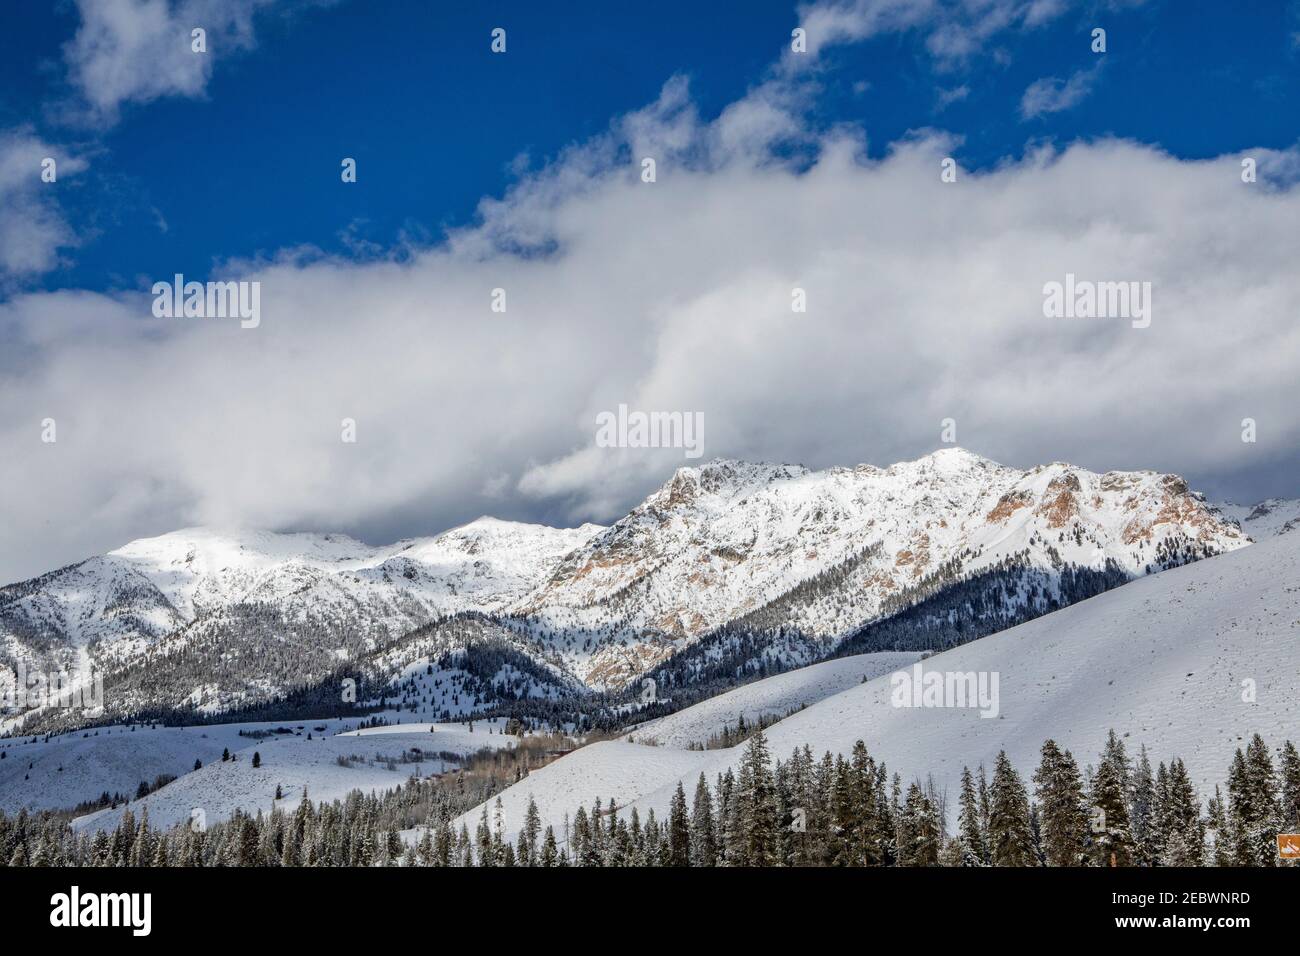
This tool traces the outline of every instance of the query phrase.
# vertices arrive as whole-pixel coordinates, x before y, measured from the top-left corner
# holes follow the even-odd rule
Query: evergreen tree
[[[917,867],[938,865],[941,834],[935,809],[918,784],[914,782],[909,786],[904,804],[898,829],[902,836],[898,849],[899,865]]]
[[[558,863],[558,847],[553,827],[548,825],[545,830],[540,857],[540,866],[545,867],[555,867]]]
[[[1128,767],[1122,743],[1112,730],[1098,768],[1093,778],[1090,799],[1092,811],[1092,855],[1094,864],[1100,866],[1131,866],[1133,861],[1133,844],[1128,813]]]
[[[1087,844],[1088,822],[1081,775],[1076,762],[1068,750],[1063,752],[1054,741],[1049,739],[1042,747],[1040,765],[1034,777],[1039,811],[1041,841],[1046,865],[1057,867],[1079,866],[1083,863]]]
[[[538,843],[541,833],[541,825],[540,814],[534,799],[530,793],[524,826],[519,835],[518,863],[522,866],[536,866]]]
[[[669,856],[669,865],[676,867],[690,866],[690,824],[684,791],[680,780],[671,802],[668,830]]]
[[[1202,866],[1205,849],[1205,829],[1200,817],[1200,804],[1189,776],[1181,759],[1175,758],[1169,768],[1166,802],[1162,810],[1165,838],[1160,860],[1162,864],[1170,866]]]
[[[1300,753],[1291,741],[1287,739],[1281,751],[1279,761],[1279,772],[1281,780],[1280,795],[1280,830],[1292,833],[1300,832]]]
[[[1030,866],[1034,864],[1033,838],[1031,830],[1029,800],[1023,783],[1003,750],[997,758],[992,782],[989,791],[989,814],[988,837],[992,864],[996,866]]]
[[[736,862],[741,865],[762,866],[774,863],[776,828],[774,789],[766,738],[761,728],[750,737],[742,756],[734,801],[736,808]]]
[[[1134,862],[1141,866],[1154,866],[1158,860],[1160,852],[1159,833],[1156,823],[1156,799],[1155,780],[1145,745],[1140,748],[1139,758],[1133,774],[1132,800],[1130,806],[1131,829],[1134,842]]]
[[[1276,835],[1280,829],[1281,806],[1276,779],[1269,752],[1262,738],[1255,734],[1243,755],[1239,748],[1235,755],[1228,782],[1231,822],[1236,838],[1235,858],[1238,865],[1255,866],[1274,866],[1276,862]]]
[[[714,824],[712,799],[706,779],[701,772],[694,794],[689,842],[690,852],[690,865],[697,867],[711,867],[717,864],[717,847]]]
[[[987,854],[984,832],[981,826],[981,816],[978,797],[973,778],[968,767],[963,767],[959,805],[958,834],[956,841],[959,847],[959,862],[962,867],[982,866],[987,864]]]

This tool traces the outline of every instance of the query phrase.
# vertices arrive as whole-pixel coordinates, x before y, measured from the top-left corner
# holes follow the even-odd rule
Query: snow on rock
[[[1251,529],[1274,526],[1260,514],[1236,517],[1212,508],[1179,477],[1151,472],[1093,472],[1063,463],[1012,469],[959,448],[945,448],[911,462],[811,471],[801,466],[719,460],[680,470],[615,525],[557,529],[484,517],[433,537],[374,547],[343,535],[192,528],[129,543],[111,553],[0,589],[0,665],[66,669],[82,654],[128,678],[110,712],[175,706],[191,698],[210,711],[268,699],[329,674],[336,661],[384,651],[407,635],[466,611],[499,617],[515,648],[581,688],[620,689],[722,625],[767,608],[823,574],[838,578],[779,608],[782,628],[804,642],[800,651],[773,649],[781,667],[814,660],[932,578],[948,581],[1017,560],[1051,575],[1068,566],[1119,569],[1133,576],[1245,546]],[[236,662],[256,658],[269,648],[282,666],[261,684]],[[198,659],[211,673],[200,695],[174,663]],[[1275,502],[1277,520],[1296,509]]]
[[[1081,766],[1094,764],[1110,728],[1123,736],[1131,757],[1145,743],[1153,763],[1182,757],[1203,802],[1224,782],[1233,751],[1259,732],[1272,747],[1300,739],[1300,537],[1284,534],[1261,544],[1145,578],[1000,633],[937,654],[922,663],[925,670],[998,674],[998,717],[987,718],[974,708],[909,708],[892,706],[889,675],[849,688],[775,724],[766,731],[773,757],[785,760],[797,746],[848,754],[858,738],[906,782],[933,774],[936,784],[954,797],[963,766],[990,768],[1003,748],[1026,781],[1037,766],[1041,744],[1049,736],[1074,753]],[[608,779],[618,782],[617,800],[662,816],[680,780],[689,795],[700,772],[713,784],[717,774],[738,764],[742,748],[691,754],[685,767],[674,765],[674,750],[627,743],[583,748],[503,792],[506,836],[515,838],[530,793],[537,801],[545,822],[556,826],[597,788],[581,782]],[[1254,702],[1243,700],[1247,680],[1254,682]],[[772,681],[762,681],[745,689],[757,693]],[[688,723],[695,718],[685,710],[677,719]]]
[[[1065,563],[1099,570],[1111,564],[1134,576],[1250,544],[1236,524],[1219,515],[1179,477],[1151,472],[1093,472],[1060,462],[1024,470],[1003,466],[960,448],[945,448],[919,459],[882,468],[869,465],[813,472],[803,468],[721,460],[682,470],[632,512],[564,558],[555,574],[522,607],[588,685],[620,687],[710,630],[764,606],[809,579],[852,560],[857,562],[837,598],[791,608],[790,628],[825,641],[827,647],[882,614],[888,599],[954,562],[969,574],[1018,556],[1042,569],[1059,570]],[[607,635],[592,647],[587,640],[592,633]]]
[[[1288,499],[1270,498],[1253,505],[1239,505],[1232,503],[1219,504],[1215,507],[1226,517],[1237,522],[1244,531],[1257,541],[1300,528],[1300,499]]]

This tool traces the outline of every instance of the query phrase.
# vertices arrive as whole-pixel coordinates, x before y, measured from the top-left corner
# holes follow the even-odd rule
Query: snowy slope
[[[685,779],[693,782],[700,771],[713,765],[717,751],[698,751],[649,746],[619,741],[602,741],[582,748],[531,773],[522,781],[502,793],[505,827],[514,840],[531,796],[536,799],[543,825],[552,824],[558,840],[564,841],[566,816],[570,821],[579,804],[590,811],[597,799],[605,806],[611,798],[619,808],[628,805],[644,792],[647,780]],[[473,833],[482,813],[481,806],[453,821],[453,830],[465,823]],[[422,832],[420,827],[402,833],[407,842],[418,842]]]
[[[1271,498],[1250,506],[1225,503],[1216,506],[1226,517],[1237,522],[1244,531],[1258,542],[1275,535],[1286,533],[1300,527],[1300,499],[1285,499]]]
[[[1252,547],[1145,578],[1031,622],[933,656],[922,664],[928,670],[998,674],[1000,714],[992,720],[969,708],[908,708],[891,706],[891,679],[884,676],[836,694],[774,725],[766,731],[773,755],[782,759],[807,742],[817,755],[827,750],[847,754],[858,738],[906,782],[933,773],[938,785],[954,795],[963,765],[990,767],[1002,748],[1025,777],[1033,773],[1043,739],[1050,736],[1074,752],[1081,765],[1094,764],[1109,728],[1123,735],[1131,754],[1145,743],[1154,762],[1182,757],[1203,800],[1223,783],[1233,751],[1258,731],[1272,747],[1300,737],[1300,538],[1284,534]],[[662,815],[679,779],[689,794],[700,771],[710,780],[739,760],[740,748],[694,755],[683,772],[662,756],[667,748],[642,747],[644,762],[637,761],[637,744],[624,744],[610,758],[621,787],[619,800]],[[514,834],[531,794],[544,809],[544,821],[558,826],[565,811],[572,813],[572,778],[606,774],[601,751],[586,747],[510,788],[502,795],[507,832]],[[1256,702],[1243,702],[1243,681],[1255,681]]]
[[[161,773],[178,777],[192,771],[196,758],[206,764],[219,759],[223,749],[238,750],[252,742],[238,732],[264,730],[282,725],[273,723],[243,723],[192,727],[103,727],[45,738],[0,738],[0,808],[11,813],[23,807],[34,809],[66,809],[98,798],[105,792],[133,797],[140,782],[152,783]],[[324,720],[307,723],[303,734],[318,726],[327,726],[328,732],[355,725],[356,721]]]
[[[236,810],[268,812],[276,806],[291,810],[301,799],[304,788],[314,802],[341,799],[353,790],[382,792],[403,784],[413,776],[430,777],[456,765],[437,756],[443,752],[467,756],[483,748],[513,747],[518,738],[489,731],[490,723],[480,722],[471,733],[464,724],[408,724],[333,736],[281,736],[256,742],[240,738],[243,745],[231,761],[213,760],[140,800],[132,800],[129,806],[137,819],[146,808],[152,825],[165,826],[188,822],[195,807],[202,810],[209,825],[229,818]],[[73,821],[77,830],[113,829],[125,808],[99,810]],[[261,766],[252,768],[253,753],[260,753]],[[281,788],[282,800],[274,801],[277,784]]]
[[[918,652],[883,652],[846,657],[816,664],[749,684],[708,699],[696,705],[628,729],[635,741],[676,748],[685,748],[693,744],[703,744],[724,728],[734,728],[741,717],[751,726],[762,717],[783,717],[797,708],[810,705],[870,679],[909,666],[922,655]]]

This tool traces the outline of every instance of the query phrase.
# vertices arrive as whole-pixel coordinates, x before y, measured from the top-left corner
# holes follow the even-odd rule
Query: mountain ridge
[[[294,684],[292,649],[298,641],[314,680],[357,659],[379,659],[404,636],[467,612],[490,614],[492,638],[585,688],[619,690],[731,623],[779,607],[765,666],[788,667],[818,659],[864,627],[899,610],[899,603],[927,582],[959,581],[1013,562],[1031,570],[1049,591],[1076,568],[1131,578],[1250,544],[1242,524],[1279,533],[1290,525],[1264,516],[1290,515],[1291,502],[1273,500],[1251,509],[1211,505],[1179,476],[1148,471],[1094,473],[1061,461],[1018,470],[960,448],[943,448],[913,461],[823,469],[723,459],[681,468],[618,522],[559,529],[484,516],[435,535],[375,546],[335,533],[189,528],[130,542],[113,551],[0,589],[0,664],[59,670],[87,662],[124,671],[147,657],[160,663],[160,694],[178,708],[194,704],[180,676],[164,673],[188,654],[187,674],[202,673],[202,660],[232,645],[248,662],[223,669],[234,683],[199,695],[217,708],[270,698]],[[275,643],[281,671],[275,681],[258,680],[253,663],[268,640]],[[443,655],[463,646],[443,635],[426,643]],[[800,646],[772,652],[777,635],[792,635]],[[137,704],[152,694],[140,678]]]

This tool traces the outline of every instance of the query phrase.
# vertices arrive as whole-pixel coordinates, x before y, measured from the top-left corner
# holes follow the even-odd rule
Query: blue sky
[[[703,415],[705,456],[795,462],[811,467],[910,460],[939,446],[943,421],[957,422],[957,443],[1012,466],[1068,461],[1089,468],[1176,471],[1213,498],[1297,497],[1300,468],[1300,269],[1300,3],[1144,0],[825,0],[698,3],[437,4],[332,0],[67,0],[7,5],[0,41],[0,487],[18,490],[0,500],[0,580],[11,580],[190,524],[341,531],[375,542],[436,532],[483,514],[564,525],[616,519],[684,464],[682,449],[603,449],[594,442],[597,417],[620,406]],[[1150,326],[1045,319],[1042,290],[1072,274],[1098,281],[1151,282],[1154,306]],[[149,288],[181,272],[190,280],[248,278],[262,290],[259,326],[155,316]],[[188,49],[193,25],[209,31],[206,54]],[[58,158],[57,182],[40,182],[42,158]],[[490,52],[492,28],[507,29],[507,53]],[[358,182],[340,181],[342,158],[358,160]],[[508,313],[488,308],[496,288],[509,290]],[[639,179],[642,158],[657,159],[657,182]],[[790,50],[794,28],[807,30],[808,52]],[[952,185],[938,175],[948,157],[961,169]],[[806,291],[807,313],[792,314],[793,289]],[[1106,53],[1091,51],[1093,29],[1106,29]],[[356,443],[340,441],[341,421],[355,421]]]
[[[349,2],[256,14],[256,48],[230,53],[213,43],[213,76],[203,97],[169,97],[125,105],[115,125],[77,123],[67,115],[77,95],[59,61],[79,22],[72,3],[10,5],[0,60],[0,127],[28,126],[47,141],[79,144],[95,161],[60,191],[59,204],[82,240],[57,268],[27,279],[23,288],[121,290],[173,271],[206,278],[217,263],[307,244],[340,254],[359,253],[359,242],[389,248],[406,236],[425,243],[440,239],[445,226],[471,222],[480,197],[502,194],[522,153],[534,167],[606,128],[612,118],[651,102],[670,75],[687,75],[701,114],[712,117],[762,78],[800,18],[788,2],[666,2],[644,5],[577,2],[555,9],[526,3]],[[964,137],[955,155],[972,170],[1021,154],[1029,144],[1113,135],[1156,145],[1180,157],[1203,158],[1257,145],[1283,149],[1297,141],[1296,105],[1300,100],[1300,15],[1291,1],[1254,0],[1231,7],[1209,2],[1081,5],[1038,27],[1007,31],[964,62],[937,65],[918,29],[832,49],[811,114],[817,125],[861,124],[874,152],[915,128],[936,127]],[[1027,119],[1019,109],[1026,88],[1042,77],[1067,77],[1101,66],[1086,95],[1071,108]],[[339,189],[338,162],[345,155],[359,159],[358,188]],[[508,28],[508,56],[491,55],[487,38],[494,25]],[[1089,51],[1093,26],[1109,30],[1105,56]],[[963,90],[963,98],[941,106],[942,95]]]

